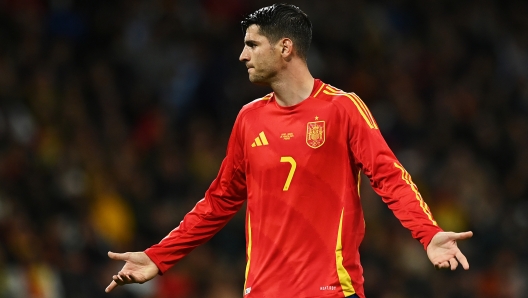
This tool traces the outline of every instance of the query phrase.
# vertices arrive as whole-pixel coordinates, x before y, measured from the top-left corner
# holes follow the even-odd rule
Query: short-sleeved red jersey
[[[194,248],[211,238],[240,208],[247,199],[246,228],[247,256],[246,280],[243,294],[248,298],[305,297],[345,297],[355,294],[363,298],[363,278],[358,249],[364,235],[365,227],[359,192],[360,174],[362,170],[369,178],[372,186],[405,227],[426,247],[434,235],[440,230],[407,171],[403,168],[385,142],[369,110],[356,94],[344,92],[316,79],[312,94],[299,104],[289,107],[279,106],[272,93],[243,107],[237,118],[228,144],[227,155],[222,164],[218,176],[213,182],[204,197],[173,231],[159,243],[146,250],[147,254],[163,273]]]

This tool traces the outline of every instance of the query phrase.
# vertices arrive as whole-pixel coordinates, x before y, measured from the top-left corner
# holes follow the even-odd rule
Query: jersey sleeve
[[[348,115],[349,145],[356,164],[368,177],[374,190],[390,208],[403,226],[410,230],[413,237],[418,240],[426,249],[434,235],[442,230],[435,221],[430,210],[412,180],[410,175],[400,163],[382,136],[375,120],[367,107],[357,95],[350,93],[341,101]]]
[[[228,144],[227,153],[221,165],[218,175],[206,192],[204,197],[196,205],[184,218],[179,225],[157,244],[144,251],[156,265],[162,274],[195,248],[209,240],[215,234],[224,227],[227,223],[241,207],[247,196],[244,166],[244,157],[242,143],[240,137],[240,113],[233,128]]]

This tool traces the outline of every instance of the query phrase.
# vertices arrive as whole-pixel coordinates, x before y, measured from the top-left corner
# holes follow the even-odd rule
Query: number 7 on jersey
[[[293,158],[289,156],[284,156],[286,157],[281,157],[280,162],[286,162],[290,163],[291,167],[284,186],[283,191],[287,191],[288,190],[295,171],[296,169],[296,162]]]

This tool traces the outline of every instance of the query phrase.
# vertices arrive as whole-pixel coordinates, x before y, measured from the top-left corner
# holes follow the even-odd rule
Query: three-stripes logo
[[[264,146],[269,144],[265,135],[263,131],[258,134],[260,135],[256,137],[254,142],[252,143],[251,147]]]

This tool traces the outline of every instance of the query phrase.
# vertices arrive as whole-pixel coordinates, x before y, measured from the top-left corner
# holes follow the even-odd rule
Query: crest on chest
[[[307,123],[306,142],[308,146],[315,149],[320,147],[324,144],[325,140],[325,121],[315,121]]]

